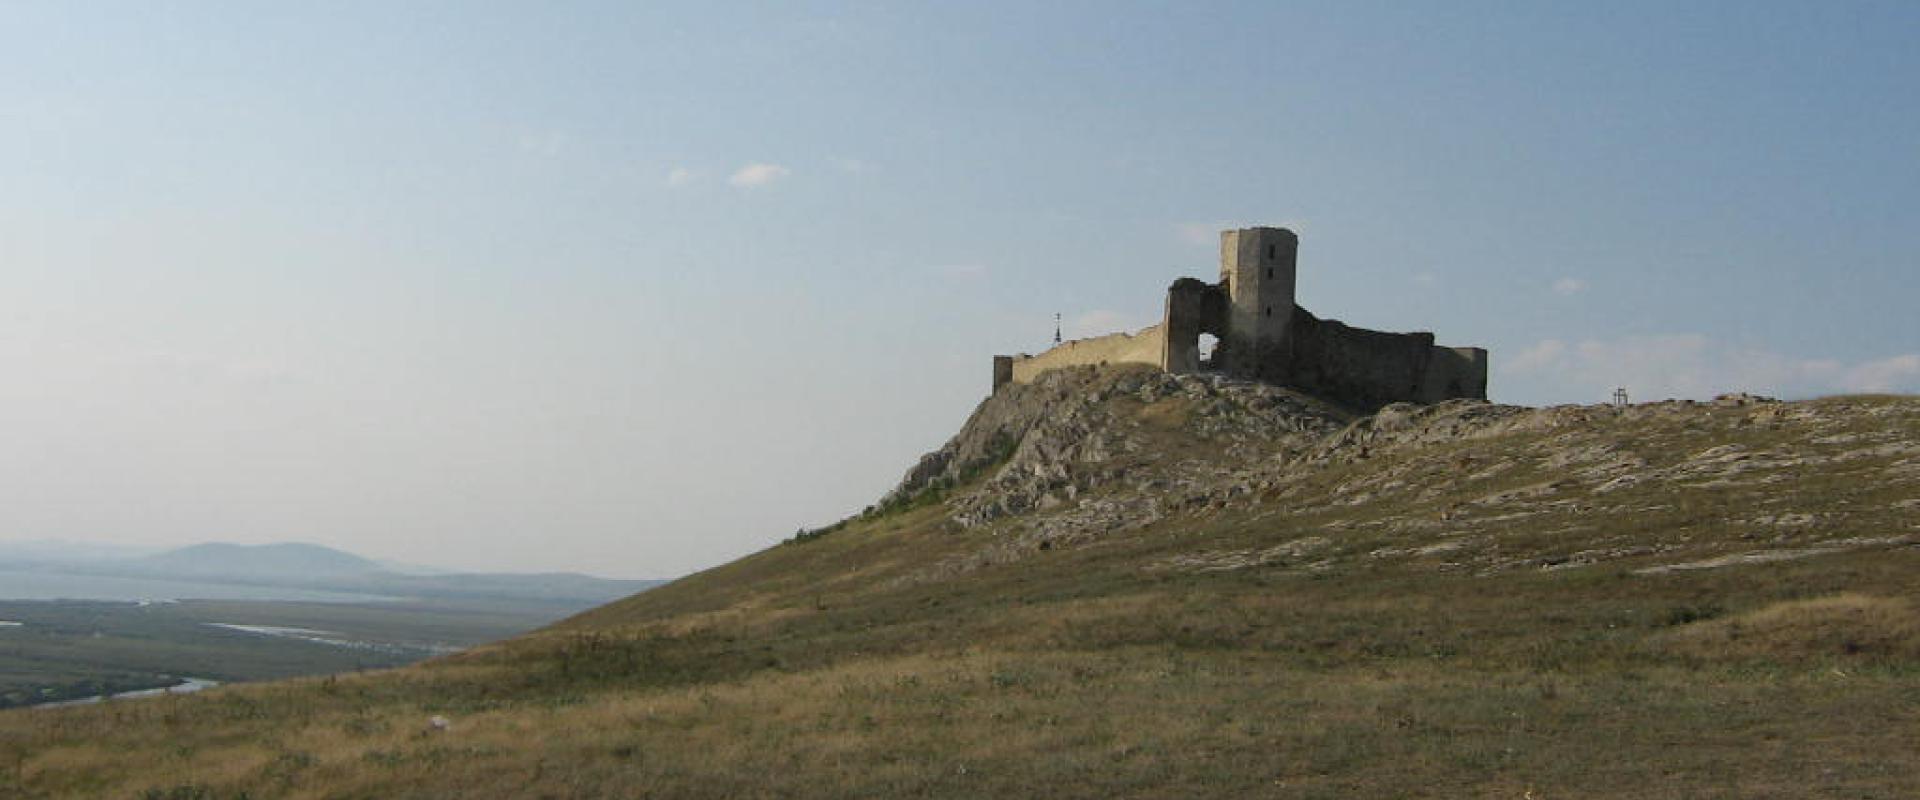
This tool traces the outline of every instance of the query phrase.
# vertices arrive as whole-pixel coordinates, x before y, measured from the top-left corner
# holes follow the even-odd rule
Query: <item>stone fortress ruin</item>
[[[1454,398],[1486,399],[1488,354],[1483,348],[1436,346],[1431,332],[1389,333],[1351,327],[1336,320],[1322,320],[1295,304],[1297,235],[1284,228],[1258,227],[1221,232],[1220,281],[1209,284],[1193,278],[1179,278],[1168,289],[1162,323],[1134,333],[1121,333],[1063,342],[1038,355],[994,356],[992,386],[1029,382],[1045,370],[1076,365],[1149,364],[1171,373],[1214,373],[1282,385],[1360,409],[1372,410],[1393,402],[1433,403]],[[1203,358],[1199,346],[1203,333],[1218,337],[1213,351]]]

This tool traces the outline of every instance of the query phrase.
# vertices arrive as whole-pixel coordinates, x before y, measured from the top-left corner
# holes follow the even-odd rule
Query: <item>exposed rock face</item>
[[[882,505],[938,495],[953,531],[985,535],[977,550],[924,569],[912,580],[931,580],[1182,518],[1166,530],[1192,530],[1214,515],[1281,521],[1296,528],[1283,544],[1241,549],[1203,549],[1166,559],[1154,569],[1206,571],[1334,564],[1365,540],[1365,558],[1411,558],[1487,573],[1524,567],[1564,569],[1623,559],[1673,555],[1676,570],[1766,561],[1701,547],[1736,523],[1742,536],[1767,543],[1766,558],[1899,544],[1920,527],[1918,518],[1888,536],[1836,536],[1835,514],[1779,505],[1769,486],[1808,479],[1808,469],[1834,480],[1883,481],[1903,493],[1877,510],[1909,517],[1920,504],[1920,402],[1836,400],[1787,404],[1752,395],[1727,395],[1711,403],[1678,401],[1630,406],[1564,406],[1534,409],[1461,399],[1427,406],[1393,403],[1366,417],[1271,384],[1198,374],[1172,375],[1148,368],[1078,367],[1051,371],[1031,383],[1008,385],[982,403],[956,437],[915,465]],[[1647,514],[1696,514],[1699,506],[1753,511],[1737,520],[1703,517],[1708,533],[1672,541],[1640,541],[1624,534],[1601,537],[1612,544],[1554,552],[1554,534],[1636,529]]]
[[[1158,420],[1178,423],[1231,458],[1269,454],[1276,448],[1301,447],[1341,428],[1351,413],[1278,386],[1211,375],[1171,375],[1150,369],[1077,367],[1050,371],[1034,382],[1008,386],[983,401],[956,436],[940,449],[925,455],[880,503],[900,502],[930,488],[958,485],[984,469],[991,469],[987,482],[954,502],[954,522],[968,528],[1004,516],[1058,506],[1085,491],[1112,485],[1135,474],[1141,487],[1151,489],[1164,483],[1141,469],[1158,464],[1160,453],[1143,453],[1142,426],[1152,426],[1155,419],[1121,419],[1115,404],[1126,404],[1132,412],[1155,407],[1180,417]]]
[[[958,484],[982,469],[996,466],[1011,455],[1028,470],[1034,468],[1042,453],[1058,458],[1066,447],[1079,445],[1072,431],[1086,432],[1087,424],[1081,417],[1100,403],[1103,384],[1111,382],[1115,374],[1097,375],[1093,367],[1051,371],[1035,382],[1013,385],[989,397],[979,405],[960,430],[946,445],[925,455],[907,473],[900,484],[880,500],[882,506],[906,500],[925,490]],[[1029,433],[1044,425],[1045,429],[1029,443]],[[1063,468],[1052,464],[1041,471],[1060,472]],[[1104,445],[1093,443],[1095,450]]]
[[[1303,452],[1353,418],[1348,411],[1278,386],[1216,375],[1172,375],[1148,368],[1077,367],[1050,371],[1031,383],[1005,386],[982,403],[952,441],[921,459],[880,505],[903,502],[925,491],[960,485],[985,470],[986,479],[948,502],[951,522],[961,530],[980,527],[1004,518],[1040,515],[1034,526],[1010,545],[1015,550],[1069,545],[1108,532],[1148,525],[1170,511],[1252,492],[1261,463]],[[1183,458],[1163,447],[1167,438],[1197,442]],[[987,553],[982,563],[1000,559]]]

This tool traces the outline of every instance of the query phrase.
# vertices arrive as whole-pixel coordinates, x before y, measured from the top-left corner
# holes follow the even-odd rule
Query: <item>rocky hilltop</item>
[[[1212,375],[1171,375],[1151,369],[1076,367],[1052,371],[1030,384],[1010,384],[984,401],[947,445],[921,458],[877,508],[940,497],[948,526],[963,531],[993,526],[994,537],[978,551],[933,571],[947,574],[1146,527],[1173,516],[1253,512],[1255,519],[1291,527],[1310,523],[1314,534],[1253,551],[1197,553],[1166,559],[1168,568],[1217,569],[1266,565],[1282,556],[1316,552],[1315,568],[1328,568],[1342,558],[1413,559],[1436,568],[1491,572],[1528,567],[1563,569],[1625,559],[1701,554],[1719,548],[1754,548],[1717,559],[1646,566],[1642,571],[1705,568],[1863,548],[1906,547],[1920,534],[1920,402],[1866,397],[1791,404],[1740,393],[1711,401],[1531,408],[1460,399],[1424,407],[1400,402],[1367,417],[1288,389]],[[1674,535],[1650,537],[1643,532],[1671,525]]]

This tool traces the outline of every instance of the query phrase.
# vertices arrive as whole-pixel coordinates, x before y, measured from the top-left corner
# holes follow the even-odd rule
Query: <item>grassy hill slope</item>
[[[398,671],[217,690],[200,696],[0,714],[0,796],[333,797],[1259,796],[1264,797],[1920,797],[1920,580],[1920,399],[1888,397],[1530,410],[1464,402],[1358,419],[1280,391],[1131,372],[1073,371],[989,402],[943,459],[927,462],[873,514],[578,616],[536,634]]]

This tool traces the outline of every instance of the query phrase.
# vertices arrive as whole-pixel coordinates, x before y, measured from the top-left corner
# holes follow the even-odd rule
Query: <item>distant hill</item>
[[[177,576],[261,577],[282,576],[309,578],[321,576],[357,576],[380,572],[377,562],[350,553],[318,545],[302,543],[283,543],[256,545],[209,543],[180,548],[140,559],[138,565]]]
[[[0,550],[0,568],[22,569],[42,573],[131,577],[233,585],[261,585],[424,600],[500,601],[513,605],[529,604],[572,612],[620,599],[664,582],[652,580],[611,580],[575,573],[459,573],[414,566],[399,569],[349,552],[310,543],[241,544],[208,542],[141,557],[103,558],[10,558]]]

